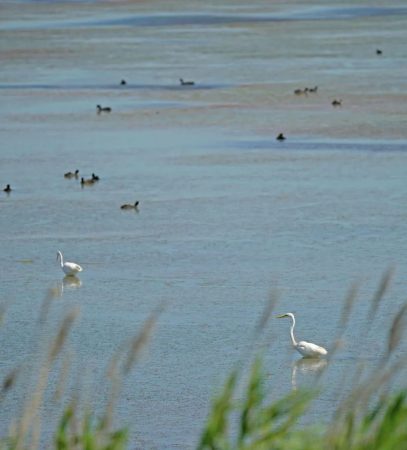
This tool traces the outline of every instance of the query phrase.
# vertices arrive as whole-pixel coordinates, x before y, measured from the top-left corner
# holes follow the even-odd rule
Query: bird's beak
[[[281,315],[280,315],[275,318],[283,318],[288,316],[285,314]]]

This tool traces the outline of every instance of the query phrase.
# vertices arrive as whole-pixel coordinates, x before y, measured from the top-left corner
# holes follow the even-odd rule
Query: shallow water
[[[303,363],[289,346],[289,323],[272,319],[259,345],[263,348],[267,384],[275,397],[303,385],[313,386],[321,370],[324,388],[304,422],[312,423],[330,419],[341,397],[351,389],[351,372],[360,362],[374,369],[385,353],[388,326],[405,299],[407,224],[406,80],[405,9],[403,2],[394,2],[387,8],[369,8],[367,1],[358,8],[299,2],[214,5],[191,3],[187,12],[179,0],[170,3],[150,2],[6,2],[0,6],[0,58],[5,61],[0,70],[0,183],[10,183],[14,191],[0,196],[0,239],[1,301],[7,308],[1,331],[0,376],[21,363],[27,373],[38,363],[37,344],[51,337],[64,312],[78,305],[81,311],[69,341],[72,369],[66,399],[78,392],[101,409],[110,389],[105,374],[112,355],[134,334],[157,306],[165,304],[148,351],[125,382],[118,406],[118,422],[131,424],[131,448],[194,448],[208,411],[210,398],[234,364],[249,351],[255,327],[273,288],[280,292],[276,313],[295,311],[298,337],[328,346],[337,334],[343,301],[352,282],[360,282],[359,297],[339,354],[327,367]],[[392,265],[395,271],[392,284],[367,335],[365,317],[382,273]],[[24,376],[2,403],[0,430],[3,435],[25,396]],[[65,280],[55,260],[57,250],[85,267],[78,283]],[[78,179],[64,180],[63,173],[77,169],[87,178],[95,171],[102,179],[93,186],[82,188]],[[38,325],[44,295],[52,287],[54,294],[47,327]],[[44,436],[52,433],[55,404],[49,401],[44,409]],[[318,93],[297,97],[293,90],[318,85]],[[140,201],[139,211],[120,211],[120,204]],[[113,107],[112,114],[96,114],[96,103]],[[196,81],[193,87],[180,87],[179,77]],[[332,98],[343,98],[343,107],[332,108]],[[404,341],[394,357],[401,358],[407,351]],[[274,140],[279,131],[287,136],[285,143]],[[50,385],[58,384],[54,374]]]

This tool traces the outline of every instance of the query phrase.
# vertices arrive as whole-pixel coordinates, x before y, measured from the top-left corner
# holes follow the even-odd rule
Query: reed
[[[122,379],[129,374],[138,361],[140,354],[147,345],[157,320],[163,309],[162,305],[150,315],[139,332],[127,342],[123,344],[120,350],[112,358],[108,375],[112,381],[112,386],[109,399],[103,412],[97,416],[93,411],[83,410],[77,397],[72,398],[68,406],[63,409],[54,437],[53,443],[46,443],[46,447],[61,450],[122,450],[127,448],[128,436],[127,428],[123,427],[114,430],[112,425],[115,404],[119,396]],[[74,308],[65,315],[56,330],[54,337],[47,344],[40,339],[36,344],[43,356],[36,375],[36,379],[19,417],[10,420],[8,436],[0,436],[0,450],[34,450],[43,448],[42,427],[40,411],[46,401],[45,396],[51,373],[59,359],[60,364],[59,375],[53,396],[54,400],[61,400],[70,372],[70,364],[71,356],[65,352],[66,343],[80,313],[79,308]],[[16,367],[5,376],[0,385],[0,404],[5,397],[21,379],[22,367]],[[59,297],[59,292],[53,287],[48,289],[41,306],[38,323],[40,328],[44,329],[54,299]],[[28,382],[26,378],[20,382]]]

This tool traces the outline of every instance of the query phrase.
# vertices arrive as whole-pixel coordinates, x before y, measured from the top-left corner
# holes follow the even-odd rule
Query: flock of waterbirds
[[[98,114],[107,113],[108,113],[112,112],[112,108],[108,106],[102,106],[100,104],[96,105],[96,110]],[[191,80],[185,80],[181,77],[179,80],[181,86],[195,86],[195,82]],[[124,79],[122,79],[119,84],[122,86],[126,86],[128,82]]]
[[[318,91],[318,86],[316,85],[313,87],[296,88],[293,93],[298,96],[306,96],[309,94],[316,94]],[[81,177],[81,186],[89,186],[100,180],[99,177],[92,173],[92,177],[88,179]],[[96,108],[98,114],[112,112],[112,108],[109,106],[101,106],[99,103]],[[191,80],[184,80],[183,78],[179,78],[180,86],[195,86],[195,82]],[[121,209],[137,209],[139,204],[137,200],[134,204],[126,204],[121,206]],[[74,172],[67,172],[64,176],[67,178],[79,178],[79,169]],[[342,107],[342,99],[334,98],[330,104],[334,107]],[[276,140],[280,142],[286,140],[286,136],[282,133],[280,133],[276,136]],[[10,184],[7,184],[3,191],[9,194],[12,190]],[[127,85],[127,81],[123,78],[120,82],[121,87]],[[376,48],[376,55],[382,55],[383,53],[382,49]]]
[[[314,94],[318,93],[318,87],[316,84],[314,87],[310,87],[298,88],[294,90],[294,94],[298,96],[306,96],[309,94]],[[112,108],[109,106],[101,106],[99,103],[96,107],[97,114],[108,113],[112,112]],[[195,82],[191,80],[184,80],[183,78],[179,78],[180,86],[195,86]],[[331,105],[334,107],[338,107],[342,106],[342,99],[336,99],[336,98],[332,100]],[[282,141],[286,140],[286,136],[282,133],[279,133],[276,137],[276,141]],[[122,86],[128,85],[126,79],[122,79],[119,84]],[[382,50],[377,49],[375,54],[382,55]],[[84,184],[87,184],[86,180]]]
[[[81,187],[94,185],[96,183],[100,181],[100,177],[94,173],[92,173],[90,178],[88,178],[80,177],[81,179],[80,183]],[[70,179],[74,178],[75,179],[79,179],[79,173],[79,169],[77,169],[73,172],[71,171],[64,173],[64,178]],[[138,212],[139,201],[137,201],[133,204],[125,204],[121,205],[120,209],[124,210],[129,209],[137,210]]]
[[[94,184],[100,180],[100,177],[94,173],[92,173],[91,177],[87,179],[83,177],[81,177],[81,181],[80,182],[82,187],[87,186],[93,185]],[[133,204],[125,204],[121,205],[120,209],[125,210],[134,210],[138,211],[139,201],[135,201],[135,203]],[[76,169],[75,172],[68,172],[64,174],[64,177],[69,179],[74,178],[78,179],[79,177],[79,171],[80,170]]]

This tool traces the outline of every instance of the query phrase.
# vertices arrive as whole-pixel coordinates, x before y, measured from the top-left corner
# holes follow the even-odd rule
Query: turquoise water
[[[187,9],[178,1],[168,3],[51,3],[9,2],[1,5],[0,56],[5,61],[0,70],[0,182],[14,190],[0,196],[0,241],[1,303],[7,308],[1,331],[0,376],[21,363],[23,374],[3,402],[0,420],[2,435],[23,403],[27,382],[39,360],[37,344],[52,336],[64,313],[77,306],[80,311],[66,349],[71,356],[71,374],[64,400],[76,395],[102,409],[110,388],[105,374],[111,358],[159,305],[166,304],[147,351],[133,372],[125,379],[118,407],[118,422],[130,424],[132,448],[194,448],[212,396],[234,364],[247,353],[258,320],[272,290],[277,289],[280,298],[274,313],[296,312],[298,337],[329,347],[337,332],[343,301],[352,282],[360,282],[360,291],[341,351],[327,367],[303,363],[290,347],[288,322],[271,320],[259,344],[263,348],[267,383],[275,397],[302,385],[313,385],[322,370],[324,388],[305,421],[328,420],[351,385],[351,372],[361,362],[375,369],[386,350],[387,328],[405,300],[407,197],[405,9],[401,1],[384,8],[325,7],[321,4],[230,3],[226,6],[191,4]],[[394,267],[393,281],[369,333],[363,338],[370,301],[386,268]],[[56,250],[85,267],[76,283],[65,279],[56,261]],[[63,178],[63,173],[77,169],[87,178],[94,172],[102,178],[97,184],[81,188],[79,180]],[[52,433],[56,404],[48,399],[42,412],[44,437]],[[43,298],[51,287],[54,294],[46,327],[38,325]],[[293,90],[318,85],[318,93],[297,97]],[[140,201],[139,211],[121,211],[120,204]],[[96,104],[111,106],[111,114],[96,114]],[[53,372],[47,396],[51,397],[58,378]],[[194,87],[180,87],[180,78],[196,81]],[[405,340],[394,356],[401,358],[406,352]],[[343,99],[342,108],[332,108],[333,98]],[[288,137],[283,143],[274,139],[280,131]]]

